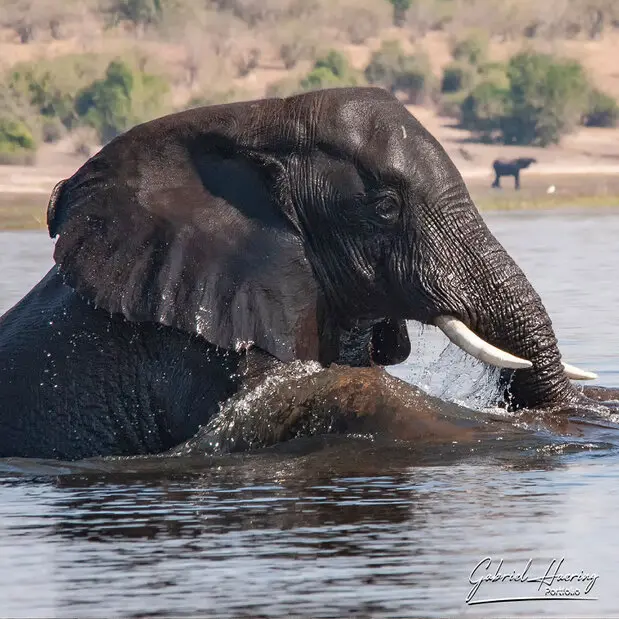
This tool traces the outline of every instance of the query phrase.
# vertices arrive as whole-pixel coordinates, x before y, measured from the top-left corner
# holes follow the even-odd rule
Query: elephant
[[[241,393],[274,380],[293,363],[330,377],[341,364],[351,369],[347,376],[359,390],[377,384],[363,373],[368,366],[378,373],[410,356],[405,320],[435,325],[467,353],[509,372],[510,407],[536,409],[590,402],[569,379],[595,376],[563,363],[552,324],[541,299],[518,266],[490,232],[473,203],[461,175],[441,145],[394,96],[378,87],[332,88],[300,95],[190,109],[140,124],[111,141],[51,193],[47,214],[48,232],[55,240],[54,266],[32,290],[0,319],[0,455],[75,460],[80,458],[164,453],[190,439]],[[278,405],[288,412],[295,395],[294,383],[286,383]],[[372,398],[361,398],[357,416]],[[346,414],[346,398],[337,403]],[[314,401],[306,384],[304,397]]]
[[[493,188],[500,188],[500,178],[503,176],[513,176],[515,180],[515,189],[520,190],[520,170],[528,168],[533,163],[538,161],[534,158],[518,158],[511,160],[502,160],[498,159],[493,162],[493,167],[495,174],[495,179],[492,185]]]

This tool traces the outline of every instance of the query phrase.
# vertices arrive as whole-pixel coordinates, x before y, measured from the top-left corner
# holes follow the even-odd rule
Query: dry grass
[[[501,178],[503,188],[499,190],[491,188],[492,177],[471,179],[466,182],[476,206],[482,211],[495,210],[535,210],[555,208],[588,207],[619,207],[619,174],[570,174],[554,175],[527,173],[526,169],[521,174],[521,190],[515,191],[513,187],[513,178]],[[547,190],[551,187],[555,190],[551,193]]]
[[[48,197],[42,194],[24,194],[0,193],[0,230],[18,230],[41,229],[46,228],[46,213]]]

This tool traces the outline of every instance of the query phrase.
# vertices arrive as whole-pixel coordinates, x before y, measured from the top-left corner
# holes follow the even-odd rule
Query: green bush
[[[393,22],[395,26],[402,27],[404,26],[406,19],[406,13],[410,8],[412,4],[412,0],[389,0],[393,7]]]
[[[29,164],[33,163],[37,147],[36,141],[29,127],[22,121],[5,116],[0,116],[0,163],[5,164]]]
[[[7,79],[0,87],[0,164],[30,164],[34,163],[36,152],[41,135],[41,117],[37,109],[31,106],[27,94],[15,88]]]
[[[465,37],[454,42],[452,46],[452,54],[455,60],[465,62],[476,66],[484,63],[488,55],[489,38],[487,32],[474,30]]]
[[[469,91],[474,85],[477,71],[468,64],[455,62],[448,65],[444,68],[441,86],[441,93],[453,93],[461,91]]]
[[[494,93],[500,99],[495,108],[503,110],[503,95],[498,93],[509,89],[509,80],[507,74],[507,67],[499,63],[484,63],[478,66],[474,66],[467,62],[457,61],[445,67],[442,82],[442,95],[440,99],[440,113],[445,116],[458,118],[462,121],[464,112],[464,123],[471,128],[478,126],[485,139],[489,138],[487,131],[493,132],[495,128],[487,129],[487,116],[493,106],[488,99]],[[474,121],[477,108],[480,110],[479,124]],[[477,86],[482,86],[476,91]]]
[[[510,81],[509,83],[508,69],[506,65],[502,63],[493,62],[483,63],[476,68],[481,81],[488,81],[496,85],[497,87],[506,89],[509,88]]]
[[[160,23],[162,18],[164,5],[167,0],[108,0],[106,11],[110,25],[116,25],[123,21],[130,22],[135,28],[143,28]]]
[[[344,79],[351,71],[348,61],[345,55],[340,52],[331,49],[325,56],[320,57],[315,61],[314,70],[326,69],[340,79]]]
[[[506,74],[500,65],[488,66],[482,71],[483,80],[461,104],[461,121],[463,125],[487,139],[499,133],[503,142],[509,144],[535,144],[543,146],[559,142],[562,136],[571,131],[581,120],[587,109],[590,89],[582,66],[575,61],[558,59],[550,55],[522,52],[512,57],[508,63]]]
[[[327,88],[353,86],[360,85],[363,81],[362,76],[356,71],[350,67],[348,60],[344,55],[336,51],[332,50],[317,59],[311,72],[299,82],[298,92],[304,92]]]
[[[137,123],[148,120],[161,113],[165,96],[168,90],[167,84],[162,78],[131,69],[128,65],[121,61],[113,61],[109,65],[103,78],[94,82],[79,92],[76,98],[75,109],[81,120],[96,129],[104,144]]]
[[[284,98],[296,94],[327,88],[355,86],[362,85],[365,81],[364,76],[351,67],[346,56],[336,50],[331,50],[322,56],[318,57],[311,71],[301,80],[293,78],[285,78],[269,85],[266,90],[266,96]]]
[[[77,92],[102,75],[105,69],[105,65],[99,56],[87,54],[62,56],[51,60],[34,63],[20,63],[14,66],[7,79],[6,87],[17,93],[44,117],[44,121],[57,119],[68,129],[75,127],[78,117],[75,108],[75,97]]]
[[[577,61],[557,59],[550,55],[524,52],[516,55],[509,60],[508,69],[510,110],[501,123],[503,138],[506,143],[547,145],[559,142],[562,136],[572,130],[580,121],[587,107],[589,92],[589,85],[582,66]]]
[[[423,54],[408,55],[404,53],[398,41],[387,41],[382,44],[380,49],[373,53],[369,63],[365,70],[365,77],[370,84],[378,85],[394,93],[400,91],[406,93],[410,102],[419,104],[424,102],[434,89],[434,80],[427,57]]]
[[[57,141],[68,130],[73,130],[85,124],[96,128],[101,140],[106,141],[135,124],[159,114],[168,88],[162,78],[133,69],[128,64],[116,61],[111,63],[105,56],[88,54],[84,55],[68,55],[36,63],[20,63],[14,66],[5,78],[0,103],[0,115],[4,112],[11,112],[6,117],[23,121],[37,142],[41,138],[47,142]]]
[[[485,141],[491,140],[495,132],[501,130],[501,123],[508,113],[509,109],[509,95],[508,91],[489,81],[484,81],[476,86],[468,96],[463,100],[460,110],[460,117],[462,126],[476,133]]]
[[[463,102],[469,94],[465,91],[456,91],[458,92],[445,93],[444,92],[439,101],[438,112],[440,116],[461,119],[461,110]]]
[[[382,86],[392,90],[401,72],[402,62],[405,56],[398,41],[386,41],[381,44],[380,49],[372,54],[370,61],[364,72],[365,76],[369,83]]]
[[[300,81],[301,90],[308,91],[341,86],[342,84],[342,80],[326,67],[320,67],[312,70],[305,78]]]
[[[33,65],[28,65],[14,70],[9,81],[9,86],[24,93],[28,98],[31,105],[37,109],[41,115],[48,117],[57,117],[64,123],[70,124],[73,111],[73,103],[71,94],[58,86],[50,72],[45,70],[39,70]]]
[[[588,108],[583,118],[583,125],[593,127],[616,127],[619,121],[619,106],[616,100],[609,95],[597,89],[592,89],[589,96]]]

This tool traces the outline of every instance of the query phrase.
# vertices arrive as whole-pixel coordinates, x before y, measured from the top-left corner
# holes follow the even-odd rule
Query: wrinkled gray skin
[[[536,163],[538,161],[533,158],[519,158],[511,160],[495,160],[493,163],[493,167],[495,174],[495,179],[492,185],[493,188],[500,188],[500,178],[503,176],[513,176],[516,190],[520,190],[520,171],[529,167],[532,163]]]
[[[536,291],[482,221],[456,168],[440,145],[396,99],[378,88],[326,90],[287,99],[274,99],[191,110],[143,124],[114,140],[53,192],[48,214],[49,233],[57,238],[54,269],[0,321],[0,455],[68,458],[162,452],[189,438],[219,410],[219,405],[250,381],[268,374],[279,363],[313,359],[325,366],[337,361],[358,365],[398,363],[409,353],[404,318],[430,323],[440,314],[454,314],[485,340],[533,363],[532,369],[515,371],[511,386],[513,407],[549,407],[583,400],[564,374],[551,322]]]

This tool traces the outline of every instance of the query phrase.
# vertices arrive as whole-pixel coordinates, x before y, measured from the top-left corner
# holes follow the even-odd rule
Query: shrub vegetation
[[[75,102],[75,110],[83,123],[94,127],[103,143],[107,142],[139,122],[155,117],[163,110],[163,102],[169,88],[162,78],[132,69],[121,61],[113,61],[108,66],[104,77],[78,92]]]
[[[393,93],[404,93],[409,103],[422,104],[430,100],[435,90],[435,82],[427,56],[423,53],[408,55],[404,52],[398,41],[386,41],[381,45],[380,49],[372,54],[370,61],[365,70],[365,76],[368,83],[383,87]]]
[[[35,139],[26,123],[16,119],[4,117],[0,117],[0,163],[9,164],[29,164],[34,162],[35,155],[37,144]]]
[[[477,70],[467,63],[457,62],[453,62],[446,66],[443,71],[443,75],[441,83],[441,93],[453,93],[460,92],[464,90],[469,90],[475,85],[477,74]]]
[[[405,25],[406,19],[406,15],[407,11],[411,8],[412,0],[389,0],[393,7],[393,22],[395,26],[402,27]]]
[[[599,127],[616,127],[619,121],[619,106],[617,102],[614,98],[595,88],[590,91],[588,106],[583,119],[584,126]]]
[[[487,32],[477,30],[473,30],[462,38],[458,38],[453,42],[451,52],[455,60],[467,63],[472,66],[479,66],[483,64],[487,61],[488,54],[489,40]]]
[[[356,86],[363,85],[365,81],[363,74],[353,69],[350,65],[346,56],[340,52],[331,50],[317,58],[311,71],[301,79],[285,79],[268,86],[266,94],[270,97],[284,97],[304,92],[327,88]]]
[[[145,73],[120,60],[109,62],[106,69],[103,57],[95,55],[70,55],[39,63],[22,63],[14,66],[5,76],[0,98],[0,152],[4,162],[13,159],[16,163],[33,158],[27,154],[36,150],[41,141],[53,142],[61,138],[66,132],[82,126],[91,126],[96,130],[99,141],[104,143],[137,123],[164,113],[168,85],[163,78]]]
[[[525,36],[532,46],[539,40],[598,39],[619,28],[619,2],[608,0],[563,0],[544,3],[532,0],[67,0],[0,0],[0,21],[5,45],[25,46],[54,41],[44,61],[11,63],[11,57],[33,58],[32,54],[5,54],[0,87],[0,151],[3,160],[28,161],[42,142],[55,142],[68,134],[84,143],[93,138],[104,143],[135,124],[169,111],[168,101],[173,98],[177,108],[252,98],[263,94],[252,75],[258,69],[286,67],[291,72],[265,89],[268,96],[283,96],[321,88],[370,84],[381,86],[412,104],[433,104],[439,101],[441,113],[456,117],[482,139],[511,143],[544,145],[554,143],[578,125],[612,127],[619,124],[618,101],[591,85],[579,63],[544,54],[522,51],[503,64],[489,62],[490,41],[516,41]],[[361,72],[352,67],[346,55],[336,49],[322,53],[326,36],[336,48],[377,37],[393,24],[400,28],[397,38],[416,42],[418,52],[408,53],[399,41],[384,41]],[[439,29],[447,34],[453,59],[438,77],[434,75],[419,38]],[[106,50],[95,53],[67,53],[80,48]]]
[[[505,74],[495,66],[485,72],[484,76],[463,101],[460,108],[462,125],[476,132],[483,140],[498,136],[506,144],[534,144],[542,146],[558,143],[563,136],[582,123],[616,123],[618,108],[613,99],[591,88],[581,64],[575,61],[558,58],[551,55],[528,52],[523,52],[511,57]]]

